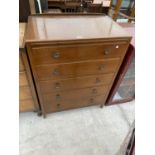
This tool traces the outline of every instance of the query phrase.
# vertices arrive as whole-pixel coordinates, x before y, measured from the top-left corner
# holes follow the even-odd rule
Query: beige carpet
[[[97,106],[90,107],[73,110],[66,111],[57,113],[49,114],[46,119],[39,117],[34,113],[24,113],[20,114],[19,127],[20,132],[19,134],[20,140],[19,138],[20,155],[115,155],[124,139],[129,129],[130,124],[134,121],[134,102],[135,101],[123,104],[114,106],[105,107],[102,109]]]

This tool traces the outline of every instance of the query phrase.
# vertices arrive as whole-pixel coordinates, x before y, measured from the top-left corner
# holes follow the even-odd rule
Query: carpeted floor
[[[20,155],[115,155],[124,139],[129,129],[130,124],[134,121],[134,102],[135,101],[119,105],[105,107],[102,109],[97,106],[90,107],[67,111],[50,114],[48,114],[46,119],[39,117],[34,113],[20,113],[19,128],[20,132],[19,134],[20,140],[19,138]]]

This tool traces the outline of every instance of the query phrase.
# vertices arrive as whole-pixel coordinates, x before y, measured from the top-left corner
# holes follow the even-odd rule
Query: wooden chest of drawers
[[[19,26],[19,110],[20,112],[33,111],[39,112],[39,108],[37,96],[34,86],[32,78],[32,75],[30,70],[29,63],[27,57],[27,56],[24,45],[24,36],[26,27],[26,23],[20,23]]]
[[[26,35],[26,44],[31,67],[33,73],[41,107],[44,116],[48,113],[69,109],[83,107],[93,105],[104,105],[107,97],[119,68],[125,55],[127,49],[131,38],[119,25],[106,16],[100,15],[62,15],[52,15],[30,16],[28,22],[28,27]]]

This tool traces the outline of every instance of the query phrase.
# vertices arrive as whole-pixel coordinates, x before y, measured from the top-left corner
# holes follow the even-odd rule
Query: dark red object
[[[134,24],[128,23],[122,23],[124,24],[119,24],[123,27],[131,34],[133,38],[132,39],[131,44],[130,44],[127,52],[123,62],[117,75],[111,90],[109,94],[108,98],[106,102],[106,105],[111,105],[116,104],[123,103],[131,101],[135,98],[135,75],[134,71],[135,65],[134,67],[135,57],[135,41],[134,32],[135,28]],[[117,95],[117,100],[116,98]]]
[[[135,145],[134,145],[131,155],[135,155]]]

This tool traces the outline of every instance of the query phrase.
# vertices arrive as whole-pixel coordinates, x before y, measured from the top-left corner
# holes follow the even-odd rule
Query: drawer
[[[43,100],[46,102],[50,102],[54,103],[63,101],[64,100],[73,100],[83,98],[87,96],[92,96],[101,95],[106,93],[109,87],[107,85],[105,86],[93,87],[89,88],[79,89],[73,90],[69,90],[66,92],[67,91],[60,92],[56,92],[45,94],[43,96]]]
[[[19,86],[28,86],[28,82],[26,74],[26,72],[20,72],[19,75]]]
[[[23,61],[21,56],[21,52],[19,55],[19,71],[24,71],[25,69],[25,65],[24,67]]]
[[[22,100],[27,99],[31,99],[32,97],[31,91],[29,86],[23,86],[19,88],[19,99]]]
[[[59,111],[70,109],[84,107],[93,105],[97,105],[104,104],[105,102],[105,95],[100,95],[102,96],[95,96],[91,97],[93,96],[86,97],[86,96],[82,98],[75,98],[71,100],[65,100],[58,102],[60,103],[54,102],[51,100],[49,99],[43,103],[45,104],[43,105],[45,110],[47,113]]]
[[[56,65],[48,65],[37,67],[35,68],[37,76],[39,80],[45,80],[52,79],[52,80],[68,78],[74,78],[80,76],[96,75],[97,74],[110,73],[115,72],[119,64],[120,60],[121,59],[111,59],[109,60],[92,61],[77,63],[60,64]]]
[[[58,47],[60,46],[55,47],[49,46],[37,47],[33,47],[32,50],[32,55],[31,55],[33,62],[34,65],[51,64],[58,63],[71,62],[75,61],[92,60],[96,59],[113,58],[121,57],[124,53],[127,47],[126,48],[126,44],[122,43],[108,43],[110,44],[100,45],[78,46],[70,47]]]
[[[34,103],[32,99],[27,99],[25,100],[20,100],[19,103],[19,111],[22,112],[30,111],[34,111]]]
[[[88,87],[104,85],[109,85],[112,81],[114,74],[104,74],[106,75],[94,76],[84,77],[65,79],[67,80],[55,80],[41,81],[39,82],[41,91],[43,93],[55,92],[68,90],[73,89],[85,88]]]

